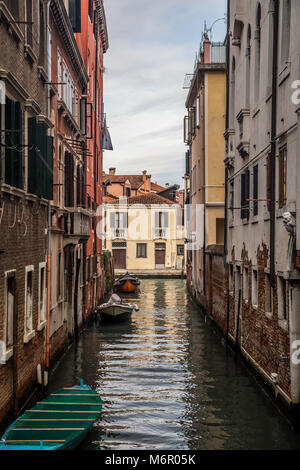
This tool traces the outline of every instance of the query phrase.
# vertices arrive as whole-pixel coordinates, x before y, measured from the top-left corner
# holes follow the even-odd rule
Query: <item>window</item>
[[[22,166],[23,168],[22,149],[21,145],[22,143],[22,116],[23,118],[21,107],[19,102],[16,102],[6,97],[5,114],[5,119],[4,123],[5,133],[5,183],[13,187],[23,188],[23,173]]]
[[[74,33],[80,33],[81,31],[81,0],[69,0],[69,16],[70,20],[73,30]]]
[[[281,208],[286,205],[286,200],[287,178],[287,147],[285,146],[280,149],[279,154],[279,171],[278,175],[279,179],[279,208]]]
[[[195,107],[191,107],[189,111],[189,124],[190,134],[193,138],[195,136],[196,128],[196,109]]]
[[[25,269],[25,308],[24,331],[24,343],[28,342],[32,338],[33,328],[33,276],[34,266],[27,266]]]
[[[65,188],[65,207],[73,207],[74,205],[74,162],[73,155],[67,152],[65,154],[65,180],[64,184]]]
[[[19,0],[5,0],[5,2],[10,11],[14,17],[15,19],[19,19]]]
[[[272,311],[272,289],[270,280],[270,276],[267,272],[265,275],[265,312],[267,313],[271,313]]]
[[[147,244],[141,243],[143,244],[138,243],[136,246],[136,257],[139,258],[147,258]]]
[[[33,45],[33,26],[32,21],[33,23],[33,17],[32,0],[26,0],[26,41],[28,45],[32,47]]]
[[[47,129],[46,125],[42,123],[38,123],[35,117],[28,119],[28,142],[29,146],[28,153],[28,190],[29,192],[45,199],[52,200],[53,196],[53,137],[47,135]]]
[[[258,305],[258,272],[256,269],[252,269],[252,303],[253,307],[257,307]]]
[[[244,267],[243,285],[243,297],[245,302],[248,302],[249,296],[249,272],[248,267]]]
[[[155,215],[155,238],[164,238],[167,236],[168,220],[168,212],[156,212]]]
[[[127,228],[128,226],[128,214],[125,212],[112,212],[110,215],[110,224],[111,228],[117,228],[115,229],[123,228]]]
[[[61,262],[62,256],[60,251],[58,254],[57,272],[57,300],[60,300],[62,295],[61,288]]]
[[[250,173],[248,169],[246,172],[241,175],[241,218],[244,219],[248,219],[249,217],[249,193]]]
[[[229,264],[229,292],[232,294],[234,290],[234,273],[233,264]]]
[[[184,254],[184,245],[177,245],[177,255],[179,256],[183,256]]]
[[[287,320],[287,282],[282,276],[278,276],[278,288],[277,286],[278,294],[278,318],[281,320]]]
[[[44,5],[42,1],[40,1],[40,9],[39,7],[40,15],[40,19],[39,24],[40,28],[39,41],[40,41],[39,46],[39,65],[44,66],[45,64],[45,24],[44,9]]]
[[[38,329],[42,328],[46,320],[46,263],[44,262],[39,264],[39,294],[38,315]]]
[[[217,218],[216,221],[216,244],[219,245],[223,245],[224,243],[224,218]]]
[[[93,22],[93,0],[88,0],[88,13],[90,21]]]
[[[247,39],[246,61],[246,107],[248,108],[250,105],[250,80],[251,60],[251,26],[249,25],[248,24]]]
[[[13,348],[14,322],[15,297],[16,284],[15,271],[10,271],[5,273],[6,285],[6,290],[5,294],[6,298],[5,307],[6,314],[5,319],[5,335],[4,340],[5,342],[6,352]]]
[[[255,165],[253,168],[253,214],[254,216],[258,215],[258,165]]]
[[[131,188],[127,187],[124,188],[125,192],[125,196],[127,197],[130,197],[131,195]]]
[[[288,61],[290,53],[290,33],[291,19],[291,0],[283,0],[282,5],[282,27],[281,50],[281,61],[283,67],[287,61]]]
[[[196,100],[196,125],[199,130],[200,127],[200,96],[198,96]]]
[[[267,166],[266,179],[266,193],[267,205],[267,209],[270,213],[271,207],[271,157],[272,159],[271,154],[270,152],[267,157]]]
[[[261,51],[261,6],[259,2],[257,9],[256,22],[255,43],[255,100],[258,101],[259,97],[260,87],[260,83]]]
[[[231,69],[231,73],[230,90],[230,102],[231,108],[230,121],[230,125],[232,129],[234,128],[236,112],[235,111],[235,57],[233,57]]]

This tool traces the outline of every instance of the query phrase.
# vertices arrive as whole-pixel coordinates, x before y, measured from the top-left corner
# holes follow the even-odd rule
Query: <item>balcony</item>
[[[126,239],[127,235],[127,232],[125,228],[117,228],[112,230],[112,239]]]
[[[65,222],[65,235],[68,239],[68,243],[70,243],[70,239],[74,238],[74,243],[77,244],[81,240],[88,240],[90,236],[90,213],[84,209],[77,207],[79,208],[66,208],[67,212]]]
[[[168,229],[166,228],[155,228],[153,231],[153,238],[156,239],[164,239],[168,238]]]

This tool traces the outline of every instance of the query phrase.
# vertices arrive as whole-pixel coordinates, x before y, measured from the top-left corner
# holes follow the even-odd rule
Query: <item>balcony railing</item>
[[[68,212],[66,217],[65,232],[65,236],[70,237],[75,237],[81,239],[88,239],[90,235],[90,214],[85,210],[81,208],[68,208],[67,210]]]
[[[211,44],[210,57],[210,62],[211,64],[220,63],[225,63],[226,61],[226,45],[225,47],[223,43],[213,43]]]
[[[155,228],[153,231],[153,238],[156,239],[164,239],[168,237],[168,229],[166,228]]]
[[[126,239],[127,233],[127,232],[125,228],[117,228],[112,230],[112,238],[115,239],[119,238],[124,239]]]

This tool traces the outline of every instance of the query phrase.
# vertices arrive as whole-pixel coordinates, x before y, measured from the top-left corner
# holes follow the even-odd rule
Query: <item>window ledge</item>
[[[254,216],[253,215],[251,222],[253,224],[257,224],[259,222],[258,215]]]
[[[260,108],[257,106],[253,109],[252,118],[253,119],[257,116],[260,111]]]
[[[41,78],[45,81],[49,80],[48,79],[48,75],[44,67],[44,66],[39,65],[38,68],[38,70],[40,78]]]
[[[248,299],[244,299],[244,304],[247,305],[249,304],[249,300]]]
[[[45,327],[47,323],[47,320],[45,320],[40,323],[39,324],[37,328],[37,331],[42,331]]]
[[[31,340],[35,335],[35,330],[32,330],[31,332],[26,335],[24,335],[24,342],[25,344],[31,341]]]
[[[242,219],[242,224],[244,225],[248,225],[249,224],[249,220],[247,219]]]
[[[272,312],[265,312],[265,315],[267,319],[271,320],[273,317],[273,316]]]
[[[23,37],[23,34],[18,24],[14,23],[10,23],[6,26],[8,26],[8,31],[13,34],[17,42],[21,42]],[[8,22],[12,21],[16,20],[15,19],[10,12],[7,6],[2,2],[0,2],[0,15],[2,12],[2,14]]]
[[[6,364],[9,359],[13,356],[13,347],[5,351],[5,353],[4,353],[2,358],[0,358],[0,364]]]
[[[286,331],[288,331],[288,324],[287,320],[279,319],[278,322],[280,328]]]
[[[37,61],[37,57],[33,51],[32,46],[28,44],[25,43],[24,47],[25,57],[29,59],[30,62],[33,63]]]
[[[252,308],[255,310],[258,310],[258,305],[256,304],[252,304]]]

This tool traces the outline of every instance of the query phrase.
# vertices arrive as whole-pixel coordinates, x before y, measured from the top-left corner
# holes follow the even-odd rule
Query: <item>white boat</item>
[[[135,304],[123,303],[121,298],[116,294],[112,294],[108,302],[105,303],[98,306],[97,311],[99,311],[100,315],[102,321],[116,322],[128,319],[133,311],[137,311],[139,307]]]

